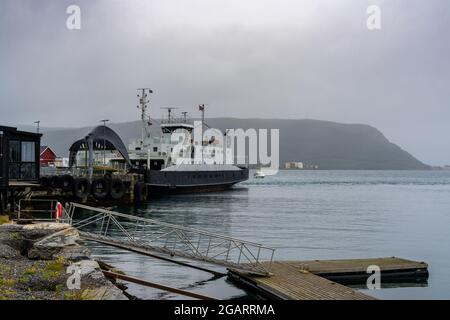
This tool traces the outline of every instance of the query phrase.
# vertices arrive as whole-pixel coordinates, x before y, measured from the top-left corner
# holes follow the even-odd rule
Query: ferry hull
[[[148,184],[148,189],[150,196],[153,194],[180,194],[199,193],[203,193],[223,191],[230,189],[234,184],[209,185],[201,186],[161,186]]]
[[[248,168],[239,168],[238,170],[218,171],[156,171],[148,170],[146,173],[146,183],[150,194],[183,193],[214,192],[226,190],[238,183],[248,180],[249,176],[249,172]]]

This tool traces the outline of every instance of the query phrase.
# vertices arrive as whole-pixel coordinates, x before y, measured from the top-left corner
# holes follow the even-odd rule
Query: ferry
[[[189,121],[186,111],[182,113],[183,117],[178,118],[173,116],[174,107],[164,107],[167,111],[168,117],[158,122],[150,117],[146,112],[149,105],[149,95],[154,92],[147,88],[139,89],[138,97],[142,123],[141,137],[131,142],[128,146],[128,153],[131,161],[144,175],[148,191],[154,193],[182,193],[215,191],[227,189],[238,183],[248,180],[249,176],[248,166],[235,165],[226,163],[226,157],[232,157],[233,152],[226,142],[226,136],[221,139],[201,139],[202,148],[195,144],[194,133],[194,124]],[[183,138],[184,133],[184,139],[191,139],[184,144],[184,148],[178,152],[173,152]],[[207,126],[204,120],[205,105],[200,105],[199,110],[202,114],[201,127]],[[201,149],[201,157],[195,156],[195,152]],[[219,153],[217,157],[212,157],[208,152]],[[179,140],[174,141],[173,134],[180,136]],[[212,163],[206,159],[220,159]],[[206,148],[213,145],[215,148]],[[220,140],[224,143],[219,144]]]

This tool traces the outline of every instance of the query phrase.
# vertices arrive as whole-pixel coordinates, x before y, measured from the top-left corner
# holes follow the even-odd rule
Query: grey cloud
[[[30,123],[39,118],[45,125],[70,126],[94,124],[106,116],[116,122],[135,120],[138,115],[135,109],[135,88],[148,85],[154,89],[153,115],[160,116],[159,106],[168,105],[183,106],[193,113],[198,103],[209,103],[208,116],[256,117],[265,118],[309,118],[352,123],[366,123],[377,127],[391,139],[426,163],[437,164],[450,163],[449,126],[450,113],[448,84],[450,76],[448,32],[450,25],[450,2],[443,0],[398,0],[392,1],[328,0],[282,1],[268,0],[224,1],[193,0],[185,1],[163,0],[144,1],[138,0],[60,1],[2,0],[0,4],[0,92],[2,107],[2,123]],[[80,5],[82,12],[82,31],[68,31],[65,27],[65,8],[72,3]],[[365,28],[366,9],[369,4],[380,4],[382,11],[382,31],[370,32]]]

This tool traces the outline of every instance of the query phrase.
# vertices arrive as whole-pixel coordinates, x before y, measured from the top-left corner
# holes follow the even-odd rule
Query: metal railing
[[[69,223],[67,212],[63,207],[63,212],[62,219],[55,219],[55,213],[58,201],[59,200],[43,199],[20,199],[17,208],[17,221],[43,221],[54,222],[56,221]]]
[[[68,221],[71,225],[79,230],[81,235],[87,239],[119,245],[126,245],[132,249],[139,249],[206,262],[255,274],[266,275],[270,274],[270,267],[273,260],[275,249],[263,246],[259,244],[188,227],[171,224],[155,220],[116,212],[74,203],[70,203],[67,209]]]

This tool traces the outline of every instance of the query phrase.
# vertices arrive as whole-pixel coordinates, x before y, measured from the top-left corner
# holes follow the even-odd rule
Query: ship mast
[[[137,97],[139,98],[139,105],[136,107],[141,109],[141,119],[143,124],[142,129],[142,143],[147,135],[148,137],[147,124],[146,119],[147,115],[146,114],[146,110],[150,101],[148,98],[148,95],[153,93],[152,89],[146,88],[139,88]]]
[[[199,104],[199,111],[201,111],[201,128],[202,136],[203,134],[205,118],[205,104],[201,104],[200,106]],[[203,160],[203,147],[204,149],[203,140],[203,136],[201,138],[201,158],[202,164],[204,163]]]

